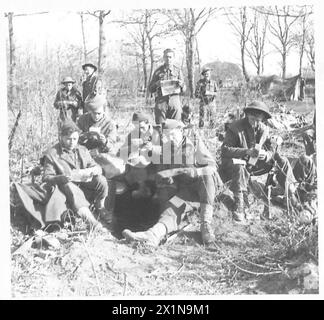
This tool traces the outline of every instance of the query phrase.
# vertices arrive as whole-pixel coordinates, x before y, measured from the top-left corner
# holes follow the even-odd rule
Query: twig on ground
[[[81,240],[84,246],[87,253],[92,266],[92,269],[95,276],[97,288],[98,288],[99,294],[101,297],[102,293],[101,288],[99,282],[97,274],[95,268],[94,263],[91,256],[89,251],[83,238],[84,237],[78,237],[82,239]]]
[[[123,292],[123,296],[125,296],[127,291],[127,275],[128,274],[124,273],[124,283]]]

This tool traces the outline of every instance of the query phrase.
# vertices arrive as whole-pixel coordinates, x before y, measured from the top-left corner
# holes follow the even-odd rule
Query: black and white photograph
[[[323,82],[315,66],[321,5],[316,1],[275,2],[221,1],[157,2],[137,5],[131,2],[126,5],[101,0],[92,4],[74,1],[67,5],[59,1],[56,5],[6,5],[1,8],[1,71],[3,119],[1,123],[4,155],[4,198],[8,197],[8,206],[3,206],[1,223],[9,239],[1,244],[8,257],[10,299],[154,298],[231,297],[284,296],[298,298],[319,295],[319,246],[317,128],[323,125],[317,105],[321,102],[320,86]],[[209,312],[198,308],[191,312]]]

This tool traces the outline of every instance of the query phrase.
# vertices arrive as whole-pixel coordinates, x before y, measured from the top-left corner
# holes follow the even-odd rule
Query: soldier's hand
[[[106,144],[107,140],[105,136],[103,134],[99,134],[99,138],[100,142],[103,142],[101,143]]]
[[[62,185],[66,184],[71,181],[71,177],[66,175],[57,175],[54,180],[57,185]]]
[[[148,151],[152,151],[153,147],[153,145],[151,141],[148,141],[144,143],[144,148]]]
[[[254,148],[251,148],[247,150],[246,154],[251,157],[253,158],[258,157],[259,152],[258,150]]]
[[[258,159],[264,161],[262,160],[266,160],[267,154],[264,150],[260,150],[259,154],[258,155]]]

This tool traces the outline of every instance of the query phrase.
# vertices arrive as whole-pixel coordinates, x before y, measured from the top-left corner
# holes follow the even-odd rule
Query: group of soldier
[[[175,52],[167,48],[163,54],[164,64],[155,71],[148,89],[155,95],[155,124],[151,123],[149,115],[141,111],[135,112],[131,120],[133,127],[121,147],[116,148],[118,138],[116,123],[110,118],[106,108],[107,102],[102,83],[96,74],[96,66],[89,64],[82,65],[86,78],[82,85],[82,94],[72,85],[76,82],[70,77],[65,77],[61,83],[65,86],[57,93],[54,105],[60,111],[59,142],[45,152],[43,160],[45,182],[57,186],[65,196],[69,207],[96,228],[102,228],[100,221],[110,221],[113,215],[113,208],[107,208],[107,197],[115,197],[109,190],[112,181],[124,183],[132,192],[133,198],[148,197],[158,202],[160,213],[158,221],[146,231],[134,232],[128,229],[123,230],[122,235],[129,241],[137,241],[156,246],[172,232],[177,230],[181,221],[194,204],[198,205],[201,224],[202,243],[209,244],[216,240],[212,224],[216,194],[227,181],[234,196],[233,220],[237,223],[245,223],[246,219],[245,201],[251,176],[275,171],[276,193],[290,198],[296,196],[296,181],[312,185],[316,172],[305,169],[305,162],[315,164],[311,155],[304,156],[300,163],[300,169],[292,168],[288,160],[279,153],[280,139],[270,136],[269,129],[266,123],[271,116],[268,106],[263,101],[252,101],[244,110],[245,117],[232,122],[227,128],[221,150],[221,163],[217,164],[198,131],[189,126],[191,113],[190,107],[182,106],[180,95],[185,89],[185,83],[180,69],[173,64]],[[212,128],[216,109],[215,98],[218,90],[216,82],[211,79],[211,69],[203,68],[202,77],[197,83],[195,96],[200,99],[199,108],[199,128],[205,127],[206,115]],[[125,165],[125,171],[112,177],[108,169],[99,165],[98,155],[106,155],[109,160],[111,155],[122,160]],[[93,203],[100,219],[96,219],[90,209],[90,203]],[[154,184],[154,191],[147,187]]]

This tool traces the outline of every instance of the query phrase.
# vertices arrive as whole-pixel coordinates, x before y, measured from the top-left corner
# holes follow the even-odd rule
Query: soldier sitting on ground
[[[57,92],[54,104],[54,107],[60,111],[59,116],[60,121],[63,122],[68,119],[72,119],[76,123],[77,117],[81,114],[82,108],[82,99],[81,94],[74,85],[75,81],[70,77],[65,77],[62,81],[63,87]]]
[[[141,150],[149,148],[160,143],[160,127],[153,126],[149,121],[149,117],[142,112],[135,112],[132,117],[132,123],[135,127],[127,136],[124,143],[120,148],[117,154],[126,164],[124,178],[128,186],[133,189],[132,194],[133,198],[147,197],[152,194],[149,186],[154,179],[155,168],[151,161]]]
[[[86,146],[90,150],[97,149],[99,153],[106,152],[113,152],[115,144],[117,140],[117,128],[115,123],[108,115],[106,108],[106,101],[105,96],[97,94],[97,95],[90,99],[87,99],[86,106],[89,111],[78,119],[77,123],[82,132],[80,135],[80,144]]]
[[[49,149],[45,154],[43,159],[44,163],[44,172],[43,181],[53,185],[57,185],[60,190],[66,197],[69,207],[79,215],[87,220],[91,226],[101,227],[98,222],[92,214],[89,208],[89,201],[94,201],[95,207],[99,215],[105,215],[106,211],[104,203],[108,193],[108,187],[106,179],[102,174],[102,169],[93,160],[89,152],[85,147],[78,145],[79,135],[80,130],[73,121],[68,121],[62,124],[59,142]]]
[[[143,242],[155,246],[159,245],[162,239],[171,233],[177,230],[181,221],[190,210],[189,202],[198,202],[200,207],[201,229],[201,233],[203,242],[208,244],[214,241],[215,237],[211,225],[213,217],[213,207],[216,191],[222,183],[218,175],[216,162],[201,139],[195,143],[191,142],[190,139],[183,135],[183,123],[173,119],[167,119],[164,124],[163,133],[164,137],[162,145],[147,148],[148,155],[151,155],[153,163],[157,164],[159,170],[156,176],[157,190],[155,197],[160,204],[161,213],[158,222],[151,228],[144,232],[135,232],[125,229],[122,233],[128,241],[134,241]]]
[[[235,209],[233,213],[233,220],[240,222],[245,221],[244,208],[244,193],[246,194],[251,175],[258,175],[268,173],[274,166],[277,168],[275,178],[278,183],[277,188],[277,193],[281,193],[288,196],[285,192],[287,182],[290,195],[294,192],[293,187],[295,181],[289,161],[278,153],[276,143],[272,143],[277,139],[270,140],[269,129],[263,122],[267,119],[271,118],[268,107],[264,102],[258,101],[254,101],[244,109],[245,117],[232,122],[227,129],[221,149],[221,160],[220,173],[224,182],[231,180],[230,190],[234,193]]]

